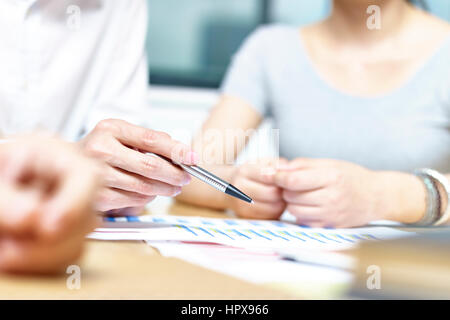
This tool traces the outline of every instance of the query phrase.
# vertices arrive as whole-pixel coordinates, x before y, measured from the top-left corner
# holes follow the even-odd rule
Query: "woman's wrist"
[[[381,219],[390,220],[408,224],[420,221],[426,213],[426,203],[427,193],[422,181],[417,177],[415,175],[406,173],[389,171],[377,172],[378,180],[378,184],[380,188],[379,209],[379,214]]]

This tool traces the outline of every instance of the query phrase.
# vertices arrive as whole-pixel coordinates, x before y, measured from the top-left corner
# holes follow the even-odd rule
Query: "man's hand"
[[[145,154],[145,152],[157,154],[169,158],[176,163],[191,165],[196,164],[197,160],[196,154],[190,150],[190,148],[179,142],[172,140],[168,134],[136,126],[121,120],[102,120],[92,132],[87,135],[79,144],[89,156],[99,159],[107,165],[104,174],[104,187],[95,203],[98,211],[107,211],[115,209],[142,207],[159,195],[166,196],[175,196],[181,192],[181,187],[189,183],[191,178],[187,173],[169,162],[153,155]]]
[[[85,235],[94,229],[96,218],[91,206],[99,184],[99,166],[91,160],[84,157],[71,145],[52,138],[38,136],[30,136],[14,139],[0,145],[0,270],[19,272],[32,272],[45,273],[57,271],[64,271],[67,266],[79,257]]]
[[[245,191],[253,200],[254,204],[249,204],[233,197],[228,198],[230,208],[239,216],[243,218],[260,219],[278,219],[284,211],[286,204],[282,197],[282,189],[275,185],[274,179],[278,162],[285,163],[284,159],[266,160],[256,164],[245,164],[237,168],[231,183],[238,188]]]

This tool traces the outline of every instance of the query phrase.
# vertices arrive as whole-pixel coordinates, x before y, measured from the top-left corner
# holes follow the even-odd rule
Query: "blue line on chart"
[[[270,241],[273,239],[264,236],[255,231],[251,229],[247,229],[248,232],[258,235],[258,236],[263,238],[267,240],[271,240]]]
[[[290,241],[290,240],[286,238],[276,234],[273,232],[269,230],[265,230],[265,232],[273,236],[278,237],[284,240],[289,241]]]
[[[342,243],[342,242],[335,239],[330,238],[325,235],[321,233],[317,233],[318,235],[328,240],[337,242],[338,243]]]
[[[212,230],[220,234],[224,235],[233,240],[235,239],[231,237],[231,236],[224,232],[218,229],[212,228],[211,228]]]
[[[370,234],[362,234],[362,236],[365,236],[373,239],[374,240],[381,240],[376,237]]]
[[[316,239],[316,238],[309,235],[304,232],[297,232],[311,239],[318,241],[322,243],[327,243],[319,239]]]
[[[193,227],[197,229],[198,229],[211,236],[214,237],[214,235],[209,232],[205,229],[201,227]]]
[[[175,225],[182,228],[188,231],[189,232],[193,233],[195,236],[198,236],[195,232],[188,227],[184,225]]]
[[[285,227],[286,225],[284,223],[276,221],[272,222],[273,225],[280,227]]]
[[[352,242],[350,243],[354,243],[355,241],[351,239],[346,238],[339,234],[334,234],[335,236],[347,241]]]
[[[306,240],[299,237],[291,234],[287,231],[280,231],[283,233],[287,235],[300,240],[306,242]]]
[[[252,238],[242,233],[235,229],[232,229],[232,231],[239,235],[244,237],[248,239],[250,239]]]

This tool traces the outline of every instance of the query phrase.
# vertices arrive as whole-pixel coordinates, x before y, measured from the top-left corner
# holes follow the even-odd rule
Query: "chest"
[[[409,94],[396,93],[377,99],[368,99],[349,96],[325,87],[321,82],[299,72],[288,71],[277,83],[273,83],[269,86],[277,89],[272,92],[270,104],[276,127],[280,129],[280,153],[287,158],[305,157],[320,158],[332,158],[355,162],[373,169],[408,170],[424,166],[446,169],[450,166],[450,124],[446,109],[433,89],[433,84],[424,82],[423,90],[406,90]]]

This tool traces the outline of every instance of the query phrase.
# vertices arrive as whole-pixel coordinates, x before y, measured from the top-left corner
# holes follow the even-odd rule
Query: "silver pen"
[[[188,173],[193,176],[213,187],[222,192],[242,200],[250,203],[254,203],[252,199],[233,185],[225,181],[204,169],[195,165],[191,166],[177,163],[175,163],[170,159],[163,156],[152,153],[151,154],[159,157],[171,163],[180,167]]]

